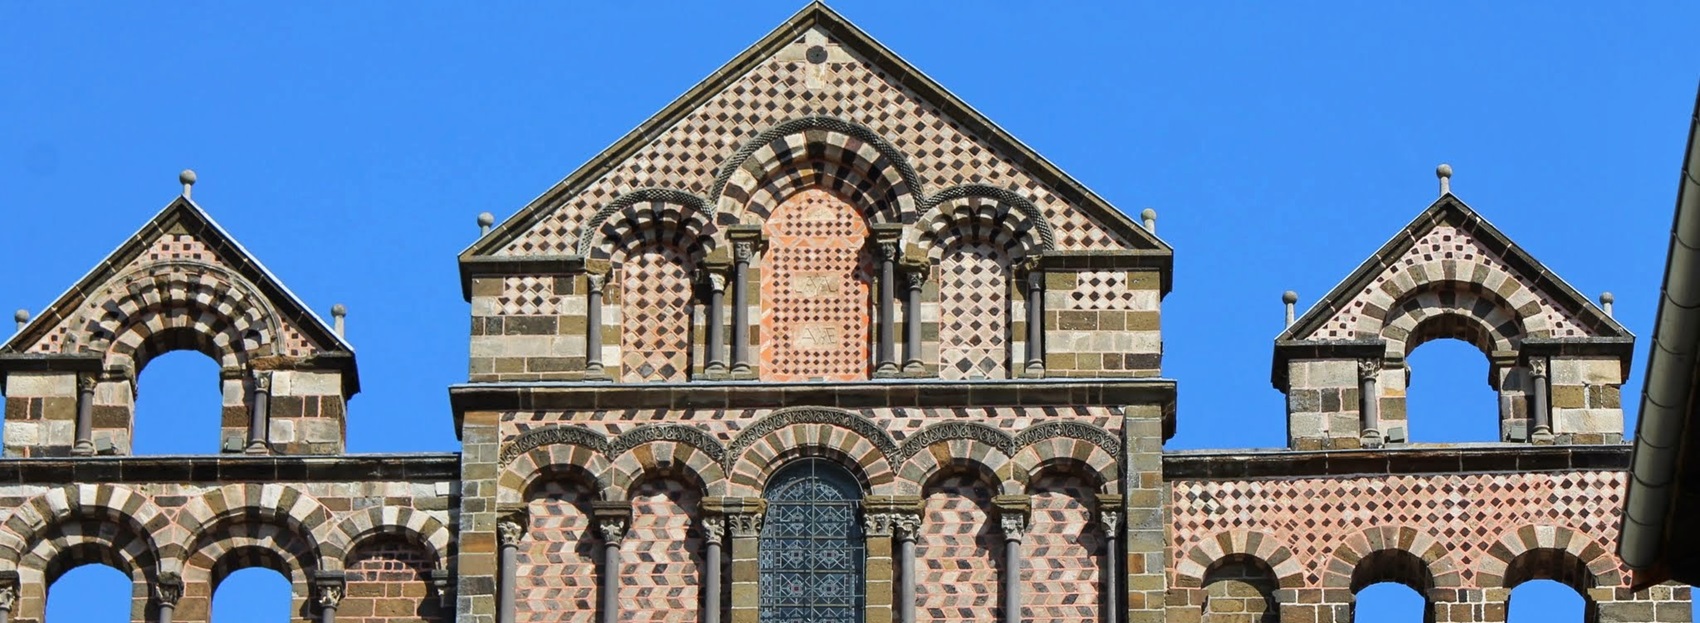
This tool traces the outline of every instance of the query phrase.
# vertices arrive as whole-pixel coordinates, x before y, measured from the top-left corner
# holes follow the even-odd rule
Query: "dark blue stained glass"
[[[864,600],[865,542],[861,522],[861,490],[852,476],[839,466],[821,459],[806,459],[785,467],[773,478],[766,493],[767,505],[759,548],[760,580],[760,622],[765,623],[861,623]]]

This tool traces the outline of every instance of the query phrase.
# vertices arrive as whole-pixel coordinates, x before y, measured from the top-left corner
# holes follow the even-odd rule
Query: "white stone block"
[[[339,423],[333,419],[319,418],[311,418],[298,421],[301,440],[309,443],[320,442],[340,442],[342,438],[342,432]]]
[[[289,418],[271,419],[268,423],[268,439],[274,443],[287,443],[296,441],[295,419]]]
[[[1555,433],[1623,433],[1623,413],[1617,409],[1553,409],[1553,424]]]
[[[340,374],[332,372],[300,371],[295,371],[291,373],[293,377],[291,384],[292,388],[291,395],[307,396],[312,395],[341,395],[341,379]]]
[[[6,380],[7,395],[15,397],[70,396],[76,395],[76,375],[72,373],[16,372],[9,375]]]
[[[42,422],[17,422],[7,421],[4,426],[4,443],[8,446],[36,446],[40,444],[41,438]]]

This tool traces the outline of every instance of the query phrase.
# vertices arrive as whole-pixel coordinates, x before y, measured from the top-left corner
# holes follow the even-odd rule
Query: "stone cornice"
[[[346,456],[265,456],[239,455],[119,456],[61,458],[0,458],[0,485],[25,484],[62,484],[68,482],[138,483],[163,482],[274,482],[441,481],[460,479],[460,455],[456,453],[421,453],[417,454],[375,454]]]
[[[1272,450],[1196,451],[1163,454],[1163,475],[1165,480],[1233,480],[1327,476],[1355,476],[1376,477],[1394,474],[1452,474],[1506,472],[1622,471],[1628,468],[1631,447],[1627,445],[1579,445],[1539,446],[1520,444],[1504,444],[1457,447],[1422,447],[1369,450],[1307,451]]]

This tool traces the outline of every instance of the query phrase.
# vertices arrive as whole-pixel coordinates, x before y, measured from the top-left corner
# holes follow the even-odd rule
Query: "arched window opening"
[[[194,349],[176,349],[143,360],[138,353],[138,364],[143,366],[136,379],[134,413],[130,427],[133,431],[132,454],[211,454],[226,449],[226,431],[245,429],[247,413],[242,400],[242,381],[238,379],[221,380],[220,367],[216,360]],[[96,404],[96,432],[101,432],[111,424],[101,421],[101,405]],[[244,437],[238,433],[233,449],[239,451]],[[102,442],[98,433],[95,438],[98,451]],[[236,404],[229,404],[228,395]]]
[[[803,458],[780,470],[770,481],[765,494],[767,505],[759,543],[760,623],[801,623],[805,622],[856,623],[863,621],[866,553],[861,514],[862,491],[856,478],[842,467],[824,458]]]
[[[918,578],[916,589],[918,620],[934,623],[998,620],[1002,618],[1000,591],[1002,537],[991,504],[998,489],[994,481],[974,470],[954,470],[935,476],[923,489],[923,515],[916,541],[916,563]]]
[[[1598,617],[1595,603],[1587,597],[1587,590],[1594,587],[1597,583],[1594,576],[1580,558],[1565,550],[1554,548],[1536,548],[1520,554],[1508,564],[1504,582],[1512,590],[1507,606],[1508,622],[1545,622],[1594,621]]]
[[[701,584],[705,545],[702,533],[694,520],[700,513],[702,490],[696,483],[678,477],[656,476],[644,480],[631,490],[631,525],[621,543],[621,585],[622,616],[635,621],[662,621],[682,617],[698,621],[702,603]]]
[[[768,242],[761,269],[760,372],[762,380],[779,381],[838,380],[866,380],[872,372],[871,332],[873,264],[867,243],[869,229],[861,212],[849,202],[826,189],[814,188],[798,193],[779,206],[763,226]]]
[[[1354,595],[1353,610],[1353,621],[1373,621],[1377,623],[1428,623],[1433,621],[1433,610],[1427,596],[1433,588],[1433,578],[1424,561],[1412,553],[1403,550],[1386,549],[1373,552],[1361,559],[1354,569],[1350,587]]]
[[[1214,562],[1204,575],[1203,584],[1205,599],[1203,614],[1205,623],[1277,623],[1279,619],[1279,607],[1274,596],[1278,581],[1272,569],[1265,561],[1248,554],[1232,554]]]
[[[1460,339],[1443,338],[1426,342],[1413,350],[1407,359],[1406,420],[1400,421],[1384,413],[1383,428],[1410,426],[1405,435],[1400,436],[1394,431],[1383,433],[1391,440],[1402,438],[1415,442],[1444,443],[1501,441],[1500,394],[1489,383],[1490,363],[1478,347]]]
[[[133,620],[137,601],[135,584],[131,577],[115,567],[96,562],[87,562],[67,570],[48,586],[45,623],[128,623]]]
[[[593,526],[591,503],[598,496],[588,483],[593,481],[588,475],[574,472],[549,474],[531,486],[527,493],[528,527],[516,551],[517,593],[526,597],[517,602],[516,622],[521,623],[590,623],[597,620],[599,564],[601,557],[601,538]]]
[[[230,573],[217,582],[213,595],[211,611],[212,623],[287,623],[292,620],[292,594],[290,582],[282,573],[266,567],[247,567]]]
[[[1512,590],[1507,607],[1507,623],[1559,623],[1592,621],[1587,616],[1588,609],[1584,597],[1571,587],[1554,580],[1532,580],[1521,584]]]

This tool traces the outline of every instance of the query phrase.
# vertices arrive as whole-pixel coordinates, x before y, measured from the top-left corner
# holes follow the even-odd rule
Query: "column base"
[[[96,454],[95,446],[89,441],[78,441],[71,451],[71,455],[76,456],[92,456]]]
[[[607,373],[601,364],[594,364],[587,367],[584,373],[583,380],[594,382],[611,382],[612,378]]]
[[[755,372],[749,364],[745,363],[736,363],[731,368],[727,375],[730,380],[754,380],[758,377]]]
[[[1362,432],[1360,439],[1361,448],[1370,449],[1380,448],[1384,446],[1384,439],[1381,433],[1374,429],[1369,429]]]
[[[269,455],[273,452],[267,443],[259,441],[253,441],[244,449],[243,453],[249,455]]]
[[[879,364],[874,373],[874,378],[883,379],[897,378],[899,375],[899,370],[896,364],[890,361]]]
[[[706,380],[720,380],[726,378],[728,374],[728,370],[724,363],[718,362],[711,362],[705,366],[701,376]]]
[[[925,365],[918,360],[913,360],[905,363],[902,368],[902,375],[906,377],[922,377],[927,376],[927,371]]]
[[[1537,427],[1530,435],[1530,443],[1537,445],[1553,445],[1555,442],[1555,436],[1547,427]]]
[[[1025,367],[1024,373],[1027,378],[1032,378],[1041,379],[1046,377],[1046,369],[1043,362],[1036,360],[1028,361]]]

